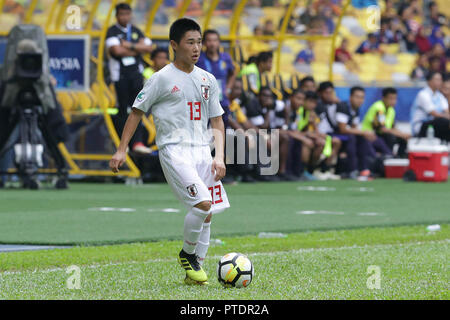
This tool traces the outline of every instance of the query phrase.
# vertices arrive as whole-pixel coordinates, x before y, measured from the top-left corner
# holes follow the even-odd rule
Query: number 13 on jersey
[[[190,107],[190,120],[201,120],[201,102],[188,102],[188,106]]]

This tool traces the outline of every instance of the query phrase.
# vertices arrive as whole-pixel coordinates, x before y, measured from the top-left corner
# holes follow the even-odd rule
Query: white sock
[[[198,241],[195,251],[199,261],[200,265],[203,265],[204,260],[206,256],[209,247],[210,235],[210,230],[211,222],[207,223],[203,223],[203,228]]]
[[[187,214],[185,218],[184,225],[184,237],[183,250],[189,254],[193,254],[197,245],[203,226],[204,221],[209,213],[208,211],[204,211],[200,209],[193,207]]]

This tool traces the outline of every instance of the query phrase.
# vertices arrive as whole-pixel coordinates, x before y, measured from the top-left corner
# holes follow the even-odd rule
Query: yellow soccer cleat
[[[182,268],[186,269],[186,274],[185,283],[190,284],[204,284],[207,280],[207,275],[198,262],[197,258],[195,254],[188,254],[182,249],[179,254],[178,261]]]

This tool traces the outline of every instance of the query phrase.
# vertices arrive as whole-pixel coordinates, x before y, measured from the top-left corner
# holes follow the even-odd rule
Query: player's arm
[[[210,118],[211,126],[213,130],[214,141],[215,151],[215,156],[213,160],[212,167],[211,169],[213,173],[216,172],[215,181],[222,179],[226,173],[226,169],[224,161],[224,136],[225,138],[224,129],[224,124],[221,116]]]
[[[109,164],[112,171],[116,173],[119,172],[119,168],[122,166],[126,159],[126,150],[129,143],[141,119],[144,112],[136,108],[132,108],[132,111],[128,117],[124,127],[120,143],[116,153],[113,156]]]

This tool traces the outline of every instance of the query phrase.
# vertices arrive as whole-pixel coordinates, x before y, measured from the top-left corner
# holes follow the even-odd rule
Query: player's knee
[[[194,206],[201,210],[208,212],[211,208],[212,204],[211,201],[203,201]]]
[[[211,222],[212,214],[211,212],[206,218],[204,221],[204,223],[208,223]]]

